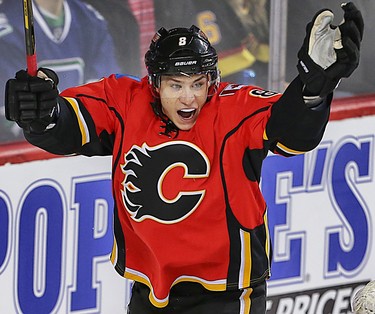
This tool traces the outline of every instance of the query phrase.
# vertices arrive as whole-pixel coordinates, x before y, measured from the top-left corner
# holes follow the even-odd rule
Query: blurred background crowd
[[[269,65],[273,63],[270,57],[270,20],[271,0],[70,0],[33,0],[34,10],[34,24],[38,67],[50,67],[57,72],[60,79],[59,90],[96,80],[114,73],[128,74],[142,77],[147,73],[143,63],[144,55],[154,34],[160,27],[190,27],[193,23],[205,32],[219,53],[219,66],[223,80],[246,84],[253,84],[267,88]],[[8,0],[0,1],[0,143],[22,141],[23,136],[17,126],[4,119],[4,89],[6,81],[15,75],[15,72],[26,67],[22,7],[22,1]],[[302,43],[305,33],[305,27],[317,10],[327,7],[333,10],[338,19],[337,25],[343,17],[339,0],[290,0],[285,2],[287,9],[285,84],[292,80],[296,74],[297,53]],[[357,7],[361,9],[365,20],[365,35],[360,66],[348,83],[343,81],[339,88],[339,95],[348,96],[375,93],[375,82],[372,69],[375,46],[373,40],[375,35],[371,31],[371,24],[375,24],[370,14],[375,11],[375,0],[353,0]]]

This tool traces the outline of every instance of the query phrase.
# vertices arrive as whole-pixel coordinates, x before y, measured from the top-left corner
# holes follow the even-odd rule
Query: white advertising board
[[[262,188],[268,204],[268,213],[273,252],[272,277],[268,284],[268,313],[287,314],[305,313],[310,314],[337,314],[350,313],[350,299],[357,290],[371,279],[375,279],[375,253],[373,242],[375,207],[374,152],[375,115],[329,122],[323,141],[315,150],[306,154],[291,158],[269,155],[264,162]],[[107,158],[66,157],[47,160],[3,165],[0,169],[0,313],[125,313],[130,291],[128,281],[120,277],[113,269],[108,257],[112,248],[112,205],[110,178],[111,160]]]
[[[110,181],[111,159],[107,158],[68,157],[13,165],[0,166],[0,293],[1,297],[0,313],[125,313],[129,283],[115,272],[108,258],[112,248],[112,210],[113,204]]]
[[[270,156],[265,160],[262,185],[269,208],[270,231],[273,243],[272,278],[269,282],[269,290],[268,313],[287,314],[291,313],[326,314],[350,313],[350,300],[357,290],[371,279],[375,279],[375,253],[373,241],[373,234],[375,210],[374,153],[375,115],[361,118],[356,118],[329,122],[323,142],[314,150],[307,154],[287,159],[277,156]]]

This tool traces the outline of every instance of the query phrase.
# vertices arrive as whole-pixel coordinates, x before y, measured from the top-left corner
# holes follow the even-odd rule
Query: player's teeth
[[[182,109],[178,111],[178,114],[182,117],[186,119],[190,118],[195,114],[193,113],[197,110],[196,109],[190,108],[184,108],[186,109]]]

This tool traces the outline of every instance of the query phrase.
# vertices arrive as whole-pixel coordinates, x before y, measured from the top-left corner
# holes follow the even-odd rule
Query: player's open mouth
[[[187,120],[192,118],[196,112],[196,109],[192,108],[185,108],[187,109],[182,109],[177,111],[178,114],[182,119]]]

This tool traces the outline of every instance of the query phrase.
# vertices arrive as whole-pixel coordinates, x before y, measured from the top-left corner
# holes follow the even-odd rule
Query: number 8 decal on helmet
[[[179,42],[179,46],[185,46],[186,44],[186,37],[180,37]]]
[[[157,87],[160,88],[160,80],[162,75],[179,75],[208,74],[210,88],[208,93],[211,97],[216,91],[220,78],[218,67],[218,57],[215,48],[212,46],[207,37],[197,26],[193,25],[189,28],[175,28],[168,30],[162,27],[158,31],[155,35],[145,56],[145,62],[147,69],[149,78],[149,82],[154,96],[158,97]]]

